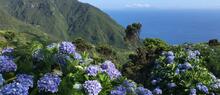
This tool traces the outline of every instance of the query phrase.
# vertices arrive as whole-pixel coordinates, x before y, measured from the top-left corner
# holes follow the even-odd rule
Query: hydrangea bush
[[[139,86],[134,82],[123,77],[120,71],[116,67],[114,63],[109,60],[103,61],[99,61],[93,60],[91,56],[87,52],[80,53],[76,51],[75,45],[70,42],[62,42],[60,43],[53,43],[45,46],[38,43],[31,45],[30,44],[30,48],[4,48],[0,56],[0,74],[1,72],[0,81],[0,94],[7,95],[61,95],[124,95],[128,94],[137,95],[145,95],[145,93],[153,93],[147,89],[142,86]],[[122,92],[122,87],[124,89]]]
[[[217,94],[220,88],[220,80],[211,73],[203,66],[204,60],[199,51],[180,48],[180,49],[173,51],[164,51],[159,58],[155,61],[155,65],[151,73],[151,77],[149,77],[149,86],[145,87],[143,85],[135,83],[135,82],[124,77],[121,72],[117,68],[114,63],[109,60],[104,61],[96,60],[89,54],[85,52],[80,53],[76,51],[75,45],[70,42],[62,42],[58,43],[53,43],[48,45],[44,45],[37,43],[33,43],[28,46],[30,47],[7,48],[3,49],[0,55],[0,95],[177,95],[188,95],[211,94]]]
[[[157,89],[158,93],[163,91],[163,94],[174,94],[178,93],[178,95],[204,95],[202,94],[213,95],[219,93],[218,82],[215,82],[219,80],[210,72],[204,67],[204,58],[199,54],[201,53],[197,50],[193,50],[187,49],[180,47],[176,47],[175,51],[171,51],[165,52],[155,61],[155,65],[153,70],[151,73],[151,78],[149,78],[149,82],[151,82],[151,88],[160,88],[160,90]]]

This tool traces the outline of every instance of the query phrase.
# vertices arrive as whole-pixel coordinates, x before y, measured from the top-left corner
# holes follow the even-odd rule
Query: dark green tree
[[[142,25],[141,23],[134,23],[132,24],[127,26],[126,30],[125,31],[126,34],[125,39],[126,40],[132,41],[136,41],[140,39],[139,36],[141,31]]]

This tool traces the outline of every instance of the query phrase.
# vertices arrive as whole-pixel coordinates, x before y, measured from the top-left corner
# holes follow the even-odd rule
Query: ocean
[[[181,44],[186,42],[195,43],[202,42],[206,42],[211,39],[220,39],[220,10],[129,10],[131,11],[121,10],[122,11],[116,10],[118,11],[104,11],[106,12],[115,20],[120,24],[125,27],[129,24],[133,23],[134,22],[138,22],[142,23],[141,38],[159,38],[171,44]]]

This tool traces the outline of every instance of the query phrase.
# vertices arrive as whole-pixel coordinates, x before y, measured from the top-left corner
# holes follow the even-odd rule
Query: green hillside
[[[15,30],[24,31],[22,29],[27,29],[27,31],[32,33],[36,31],[41,31],[48,34],[52,40],[56,41],[65,40],[69,40],[71,41],[77,37],[81,37],[94,44],[110,44],[117,47],[123,47],[124,43],[123,41],[124,31],[123,27],[119,25],[106,14],[100,10],[88,4],[82,3],[76,0],[0,0],[0,10],[4,10],[4,13],[1,13],[0,17],[1,23],[0,21],[1,28],[10,28],[12,25]]]

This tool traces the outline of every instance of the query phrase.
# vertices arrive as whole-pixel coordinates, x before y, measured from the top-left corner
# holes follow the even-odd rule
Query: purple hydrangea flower
[[[0,73],[9,72],[16,71],[17,70],[17,66],[12,59],[7,56],[0,56]]]
[[[100,70],[99,66],[95,65],[90,65],[90,66],[86,68],[86,73],[90,76],[96,76]]]
[[[190,94],[188,95],[196,95],[196,89],[192,88],[191,90],[190,88]]]
[[[59,76],[54,74],[48,73],[46,74],[42,77],[41,77],[39,81],[38,79],[38,83],[37,81],[39,91],[51,92],[54,93],[58,91],[58,87],[61,81],[60,77],[57,77]]]
[[[168,64],[170,64],[174,62],[175,56],[167,56],[167,58],[166,59]]]
[[[127,80],[125,80],[122,85],[125,87],[126,87],[126,89],[128,93],[134,93],[135,91],[136,86],[135,82]]]
[[[84,88],[86,93],[89,95],[98,95],[99,93],[102,89],[102,87],[100,83],[96,80],[88,80],[90,81],[85,81],[85,83],[83,85]]]
[[[156,95],[162,95],[162,90],[159,88],[157,88],[153,90],[153,93]]]
[[[187,70],[192,68],[192,65],[190,63],[186,62],[183,64],[182,63],[182,68],[184,69],[188,69]]]
[[[139,95],[153,95],[151,91],[147,89],[146,89],[143,87],[138,87],[136,90],[136,94]]]
[[[0,86],[2,86],[3,85],[5,80],[4,79],[1,73],[0,75]]]
[[[151,81],[152,86],[153,85],[156,85],[158,83],[157,80],[156,81],[155,79]]]
[[[193,59],[195,59],[197,55],[194,51],[189,50],[188,53],[188,58]]]
[[[0,89],[0,94],[3,95],[28,95],[28,88],[27,88],[20,83],[14,82],[9,84],[8,84],[4,86]]]
[[[110,93],[110,95],[126,95],[126,93],[122,92],[124,91],[116,90],[112,90]]]
[[[82,57],[79,53],[75,52],[74,54],[74,58],[77,60],[81,60],[82,58]]]
[[[178,67],[175,71],[175,74],[179,74],[180,73],[180,69]]]
[[[198,56],[201,54],[198,50],[195,50],[194,53]]]
[[[126,95],[127,90],[124,86],[120,85],[121,86],[118,86],[115,88],[116,89],[111,91],[111,95]]]
[[[20,74],[16,76],[16,82],[20,83],[24,86],[28,88],[31,87],[32,89],[33,85],[33,76],[31,75],[24,74]]]
[[[108,60],[104,62],[101,66],[102,69],[104,70],[111,69],[115,69],[116,68],[114,64],[113,62],[112,64],[112,62]]]
[[[167,84],[168,88],[170,88],[171,89],[176,87],[177,85],[174,83],[169,83]]]
[[[210,86],[214,89],[219,89],[220,87],[220,83],[218,82],[213,84]]]
[[[58,63],[62,65],[66,65],[68,60],[72,59],[70,57],[70,56],[63,54],[55,54],[54,58],[57,62]]]
[[[106,72],[112,80],[115,79],[119,78],[121,76],[121,72],[120,71],[116,69],[115,65],[110,61],[105,61],[101,66],[102,72]]]
[[[174,56],[174,53],[172,51],[168,51],[166,55],[167,56]]]
[[[75,45],[70,42],[61,42],[60,44],[59,51],[60,53],[65,54],[74,54],[76,48]]]
[[[198,90],[203,92],[204,93],[208,94],[209,92],[207,87],[201,83],[198,83],[196,86],[196,87]]]
[[[12,48],[8,47],[10,48],[5,48],[0,52],[4,55],[7,55],[13,53],[14,52],[14,48]]]
[[[121,72],[119,70],[115,69],[108,69],[104,72],[106,72],[112,80],[115,79],[119,78],[120,76],[121,78]]]

